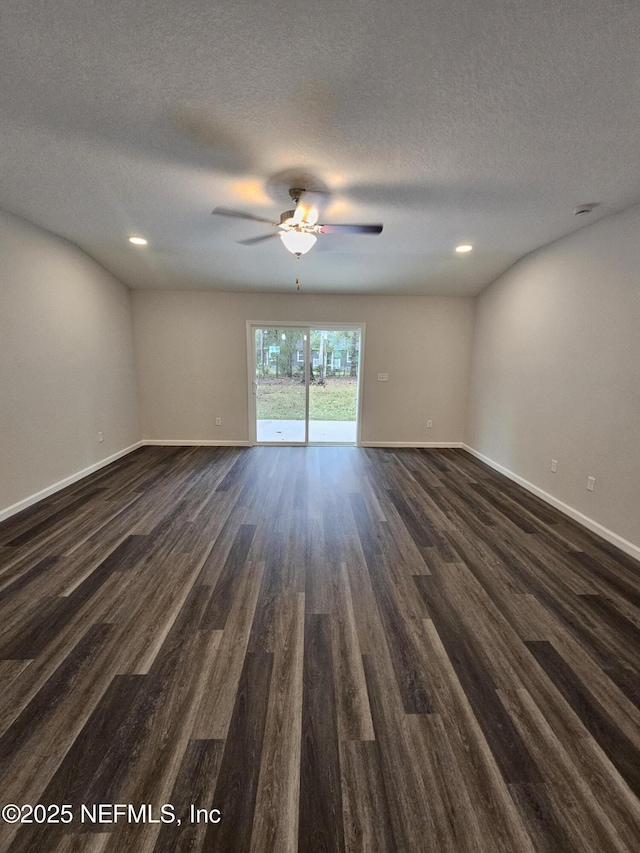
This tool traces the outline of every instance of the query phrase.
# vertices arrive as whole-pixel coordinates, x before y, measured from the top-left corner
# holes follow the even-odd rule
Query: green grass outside
[[[328,421],[356,421],[357,388],[355,380],[328,378],[326,386],[311,385],[309,390],[310,400],[310,419]],[[298,380],[292,382],[285,380],[277,383],[273,380],[260,380],[257,396],[257,418],[261,420],[295,420],[304,418],[305,398],[305,390]]]

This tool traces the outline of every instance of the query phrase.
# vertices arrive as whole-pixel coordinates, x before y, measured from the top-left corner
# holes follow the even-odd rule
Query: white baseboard
[[[360,447],[398,448],[460,448],[463,446],[461,442],[433,442],[411,441],[400,442],[398,441],[361,441]]]
[[[99,461],[90,466],[67,477],[60,481],[0,511],[0,521],[4,520],[76,482],[141,447],[144,442],[140,441]]]
[[[141,444],[153,446],[234,446],[241,447],[252,446],[251,442],[244,440],[181,440],[174,439],[158,440],[144,439]],[[464,445],[460,442],[420,442],[416,441],[398,442],[387,441],[373,442],[360,442],[360,447],[402,448],[460,448]],[[271,445],[262,446],[287,446],[283,443],[275,442]],[[327,446],[338,446],[328,442]],[[316,443],[314,446],[323,446]],[[346,444],[343,446],[352,446]]]
[[[572,519],[636,559],[640,561],[640,546],[630,542],[579,511],[521,477],[498,463],[467,445],[463,443],[461,447],[470,454],[479,459],[495,470],[507,477]]]
[[[141,443],[146,446],[234,446],[241,447],[250,446],[250,442],[246,440],[178,440],[171,439],[163,440],[158,440],[144,439]]]

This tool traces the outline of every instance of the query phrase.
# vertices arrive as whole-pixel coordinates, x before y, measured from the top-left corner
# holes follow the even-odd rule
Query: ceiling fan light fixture
[[[281,231],[279,235],[286,249],[293,254],[299,255],[306,254],[313,246],[317,239],[315,234],[303,231],[292,229],[293,230]]]
[[[138,236],[129,236],[129,242],[135,245],[142,246],[146,246],[148,242],[146,239]]]
[[[455,250],[457,253],[461,254],[470,252],[473,248],[473,246],[469,244],[462,244],[458,246],[457,246]]]

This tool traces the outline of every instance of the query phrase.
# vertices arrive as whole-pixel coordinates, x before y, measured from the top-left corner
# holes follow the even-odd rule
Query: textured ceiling
[[[640,200],[640,3],[636,0],[329,0],[287,3],[221,0],[1,0],[0,15],[0,206],[71,240],[132,287],[291,291],[297,273],[306,292],[474,294],[529,251]],[[324,235],[299,264],[276,239],[250,248],[234,241],[264,233],[268,225],[210,216],[213,206],[224,205],[276,218],[288,207],[286,174],[304,172],[331,191],[323,216],[326,221],[385,223],[381,237]],[[583,201],[600,203],[590,217],[573,218],[572,208]],[[128,234],[144,234],[150,245],[141,251],[126,242]],[[459,242],[473,242],[476,251],[460,257],[452,251]]]

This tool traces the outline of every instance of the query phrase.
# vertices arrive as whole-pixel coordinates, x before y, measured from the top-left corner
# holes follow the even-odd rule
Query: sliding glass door
[[[342,327],[330,326],[321,328],[307,325],[272,324],[248,324],[250,376],[250,403],[253,440],[258,444],[358,444],[359,385],[363,326]]]
[[[309,439],[310,443],[357,444],[358,381],[361,329],[311,329],[310,336],[311,355],[310,368],[314,374],[310,378],[309,403]]]
[[[308,400],[307,366],[308,332],[301,328],[254,327],[254,353],[255,375],[253,379],[255,428],[256,443],[273,443],[304,444],[308,443]]]

